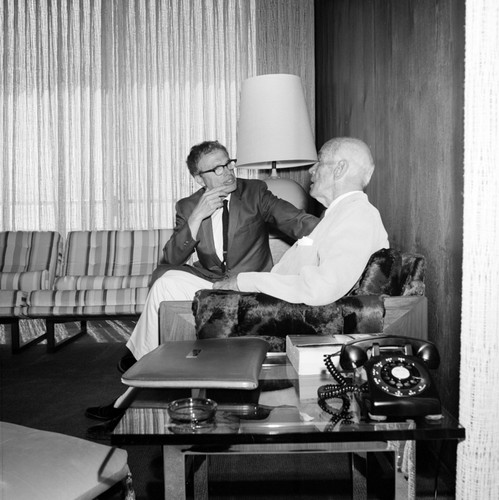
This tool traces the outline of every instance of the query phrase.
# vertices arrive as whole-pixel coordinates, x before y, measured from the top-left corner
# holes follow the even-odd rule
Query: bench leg
[[[23,351],[32,345],[36,344],[46,339],[46,334],[41,335],[21,345],[20,324],[20,318],[13,318],[6,321],[2,321],[2,323],[10,325],[11,333],[11,348],[13,354],[17,354]]]
[[[15,354],[19,353],[21,351],[20,338],[20,332],[19,321],[20,320],[16,319],[11,322],[10,324],[11,330],[11,337],[12,353]]]
[[[55,324],[62,322],[55,318],[53,319],[46,319],[47,350],[50,354],[55,352],[67,344],[75,340],[83,335],[87,333],[87,320],[80,320],[80,331],[68,338],[57,343],[55,336]],[[72,319],[63,322],[76,321]]]

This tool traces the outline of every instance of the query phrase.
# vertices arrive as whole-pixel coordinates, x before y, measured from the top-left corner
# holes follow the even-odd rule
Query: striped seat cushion
[[[36,289],[50,289],[61,264],[63,244],[63,239],[59,233],[51,231],[6,231],[0,233],[0,281],[2,289],[18,289],[28,291]],[[14,276],[20,273],[36,273],[22,276]]]
[[[147,287],[113,290],[74,290],[40,291],[32,292],[27,298],[27,314],[33,317],[42,316],[89,315],[111,315],[130,314],[137,315],[141,313],[148,293]]]
[[[63,271],[61,276],[137,276],[150,275],[161,259],[163,248],[172,233],[172,229],[158,229],[154,230],[93,231],[73,231],[68,234]]]
[[[147,287],[151,277],[150,275],[139,275],[135,276],[64,276],[56,279],[54,285],[54,290],[82,290],[136,288]]]
[[[24,314],[23,307],[26,303],[26,296],[27,294],[21,291],[13,290],[0,290],[0,317],[22,317]]]

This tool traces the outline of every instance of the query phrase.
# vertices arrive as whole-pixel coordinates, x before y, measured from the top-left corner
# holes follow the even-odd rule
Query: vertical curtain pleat
[[[466,439],[459,444],[456,479],[456,499],[497,499],[499,495],[499,434],[497,430],[497,416],[499,412],[499,371],[497,361],[499,342],[499,173],[497,162],[499,151],[499,52],[499,4],[494,0],[467,0],[466,5],[465,92],[464,157],[463,270],[461,348],[460,391],[459,419],[466,430]]]
[[[266,72],[264,66],[257,67],[257,35],[257,9],[268,8],[253,0],[3,0],[0,4],[0,22],[4,29],[0,37],[0,59],[4,67],[0,77],[0,141],[1,174],[0,201],[2,205],[0,230],[57,230],[64,234],[76,229],[141,229],[172,226],[174,222],[174,202],[198,188],[184,164],[191,145],[204,140],[218,139],[235,155],[239,93],[243,79]],[[313,39],[313,30],[308,33],[307,56],[296,54],[293,60],[313,60],[309,42]],[[279,0],[274,8],[294,10],[297,3]],[[292,39],[297,28],[285,25],[280,31],[289,30]],[[303,50],[301,40],[293,40],[296,51]],[[305,4],[313,16],[313,0],[306,0]],[[282,47],[288,58],[290,47]],[[302,73],[311,73],[305,66]]]

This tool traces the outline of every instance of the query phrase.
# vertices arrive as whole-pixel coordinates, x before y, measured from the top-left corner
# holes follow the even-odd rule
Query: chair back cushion
[[[102,231],[73,231],[68,234],[65,254],[63,276],[125,276],[150,275],[159,262],[162,256],[162,250],[172,233],[172,229],[157,229],[155,230],[126,230],[120,231],[116,230]]]
[[[8,231],[0,233],[0,290],[19,290],[28,291],[42,289],[50,289],[61,264],[63,241],[59,233],[51,231]]]
[[[390,296],[411,295],[424,295],[425,291],[424,282],[425,260],[422,255],[409,253],[403,253],[390,247],[389,249],[382,249],[374,253],[370,258],[361,276],[348,295],[358,296],[371,295],[386,295]]]
[[[410,253],[403,253],[402,256],[401,283],[401,291],[400,295],[405,296],[412,296],[416,295],[423,296],[425,295],[425,279],[426,263],[425,259],[422,255]]]

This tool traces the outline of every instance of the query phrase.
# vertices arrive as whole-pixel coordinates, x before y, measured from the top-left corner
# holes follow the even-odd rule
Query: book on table
[[[343,345],[354,340],[376,336],[378,334],[359,334],[345,335],[341,334],[339,335],[322,336],[316,335],[288,335],[286,338],[286,354],[291,364],[299,375],[316,375],[326,372],[324,361],[324,355],[332,355],[332,360],[335,367],[341,369],[339,365],[339,356]]]

